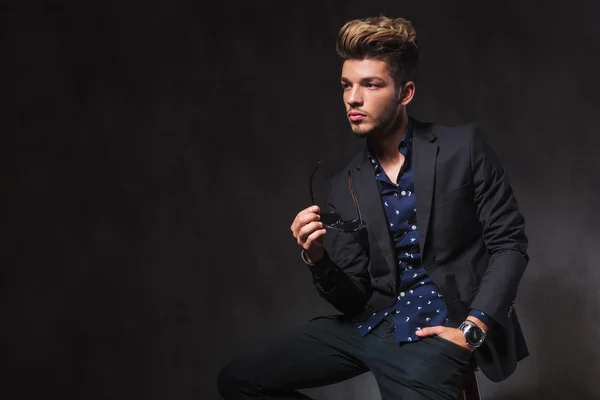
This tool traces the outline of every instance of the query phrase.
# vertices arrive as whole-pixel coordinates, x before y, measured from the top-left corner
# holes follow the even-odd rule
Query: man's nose
[[[347,98],[347,103],[351,106],[353,106],[362,105],[363,101],[362,96],[362,94],[359,88],[352,88]]]

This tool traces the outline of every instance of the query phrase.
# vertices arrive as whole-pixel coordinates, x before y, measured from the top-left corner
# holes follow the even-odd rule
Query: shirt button
[[[400,296],[403,297],[405,296],[405,292],[400,292]]]
[[[416,230],[417,226],[416,228],[416,225],[412,225],[411,228],[412,230]]]
[[[403,196],[406,195],[406,191],[402,191],[401,193]]]

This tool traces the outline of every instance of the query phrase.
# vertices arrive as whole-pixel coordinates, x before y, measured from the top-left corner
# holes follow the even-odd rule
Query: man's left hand
[[[420,338],[437,335],[444,339],[452,342],[470,351],[475,350],[467,344],[464,334],[461,330],[455,328],[451,328],[442,326],[437,326],[433,327],[427,327],[417,331],[416,334]]]

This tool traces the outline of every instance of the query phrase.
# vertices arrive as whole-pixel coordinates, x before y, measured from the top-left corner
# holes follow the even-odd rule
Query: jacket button
[[[365,311],[368,313],[372,311],[373,309],[373,307],[369,305],[365,306]]]
[[[392,293],[394,292],[394,289],[392,284],[388,284],[387,287],[389,292]]]

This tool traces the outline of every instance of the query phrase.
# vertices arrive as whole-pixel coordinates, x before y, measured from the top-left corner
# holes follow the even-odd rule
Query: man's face
[[[343,97],[348,119],[354,134],[363,138],[373,132],[384,131],[391,128],[396,120],[402,108],[393,78],[388,72],[383,61],[368,59],[361,60],[347,60],[343,63],[341,81],[343,92]]]

